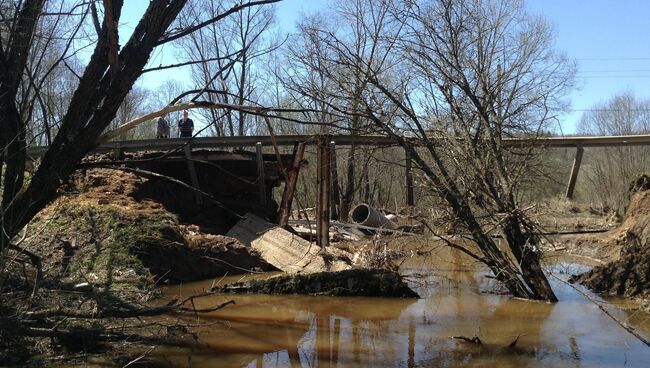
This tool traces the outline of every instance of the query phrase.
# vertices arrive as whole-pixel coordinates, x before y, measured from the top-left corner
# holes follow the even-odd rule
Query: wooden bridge
[[[329,222],[332,199],[330,195],[332,187],[332,163],[336,162],[336,146],[348,146],[352,145],[382,147],[398,146],[394,140],[386,136],[370,135],[355,136],[347,135],[277,135],[271,136],[194,137],[190,139],[184,138],[156,139],[104,142],[95,149],[94,153],[112,153],[115,159],[121,159],[126,152],[160,151],[178,150],[183,152],[187,161],[192,184],[198,187],[192,152],[201,149],[235,148],[256,147],[256,156],[260,203],[267,200],[269,194],[264,183],[264,156],[261,149],[265,146],[274,147],[278,162],[287,162],[276,148],[290,146],[294,147],[294,153],[286,168],[281,166],[280,171],[284,173],[285,185],[279,212],[279,224],[287,224],[300,166],[306,145],[317,145],[317,184],[318,190],[317,213],[317,243],[323,247],[329,240]],[[650,145],[650,135],[630,135],[625,136],[555,137],[548,137],[532,139],[518,138],[506,138],[503,143],[514,146],[523,146],[532,145],[551,148],[577,148],[565,195],[567,199],[572,199],[584,151],[588,147],[613,147]],[[405,153],[406,202],[409,207],[414,205],[412,166],[410,156]],[[30,147],[28,151],[28,157],[38,157],[46,151],[48,147]],[[414,145],[421,145],[422,140],[408,137]],[[428,138],[434,144],[444,138]]]

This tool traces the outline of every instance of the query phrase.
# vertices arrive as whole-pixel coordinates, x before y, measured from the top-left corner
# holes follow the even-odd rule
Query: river
[[[156,348],[148,354],[156,366],[185,367],[520,367],[650,367],[650,350],[572,288],[556,280],[550,279],[560,301],[554,304],[517,300],[498,292],[498,287],[483,268],[469,261],[454,250],[438,252],[435,261],[428,257],[411,257],[400,267],[401,273],[408,275],[409,283],[423,297],[418,300],[375,298],[247,295],[217,295],[196,300],[196,308],[205,307],[231,299],[237,303],[213,313],[186,318],[186,322],[207,324],[195,330],[199,336],[197,348]],[[607,303],[612,313],[646,335],[650,335],[649,314],[627,311],[632,304],[623,300],[600,300]],[[238,281],[242,277],[229,277],[218,281],[213,280],[170,287],[165,290],[164,298],[182,297],[207,289],[216,282]],[[561,278],[586,270],[589,266],[564,258],[547,259],[550,271]],[[482,345],[471,344],[451,337],[459,335],[468,337],[479,336]],[[166,323],[175,323],[180,316],[169,316]],[[507,346],[518,338],[515,347]]]

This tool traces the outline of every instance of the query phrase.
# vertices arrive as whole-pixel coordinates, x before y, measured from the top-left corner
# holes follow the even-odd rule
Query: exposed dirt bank
[[[17,245],[39,257],[42,271],[40,275],[25,256],[11,254],[6,277],[0,285],[0,365],[51,365],[50,358],[62,354],[67,362],[79,353],[83,363],[90,354],[111,350],[107,331],[119,333],[124,329],[132,337],[128,329],[140,309],[155,308],[145,302],[157,295],[160,283],[178,283],[257,271],[271,271],[276,269],[263,260],[258,252],[232,238],[217,234],[230,226],[212,205],[196,206],[193,193],[168,183],[155,182],[123,171],[104,169],[79,170],[61,189],[59,197],[38,214],[14,241]],[[174,339],[174,334],[168,331],[156,334]],[[110,352],[111,356],[121,352],[117,349]]]
[[[596,292],[631,297],[650,298],[650,177],[644,174],[632,184],[630,190],[630,200],[622,224],[616,229],[604,235],[600,241],[601,246],[609,248],[612,253],[611,262],[594,268],[590,271],[572,279],[587,286]],[[617,255],[615,250],[620,250]]]
[[[243,273],[252,270],[273,270],[274,268],[262,260],[258,253],[232,238],[204,232],[207,227],[184,223],[182,218],[166,209],[163,200],[152,195],[143,199],[141,189],[148,180],[129,173],[104,169],[91,169],[78,172],[59,198],[38,215],[25,232],[29,238],[25,240],[26,248],[43,257],[44,281],[72,284],[85,282],[107,288],[144,290],[160,282],[181,282],[204,279],[221,275]],[[216,221],[205,208],[195,207],[192,214]]]

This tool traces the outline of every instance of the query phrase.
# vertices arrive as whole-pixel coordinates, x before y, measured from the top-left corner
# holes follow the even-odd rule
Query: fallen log
[[[305,274],[282,275],[264,280],[253,280],[214,287],[211,292],[232,293],[287,294],[317,295],[326,296],[356,296],[379,297],[419,298],[418,294],[412,290],[408,286],[396,272],[378,269],[354,269],[335,272],[324,272]]]

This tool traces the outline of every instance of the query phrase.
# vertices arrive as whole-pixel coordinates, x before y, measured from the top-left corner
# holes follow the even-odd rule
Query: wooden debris
[[[475,335],[471,338],[464,336],[452,336],[453,339],[461,340],[462,341],[479,345],[482,345],[482,342],[479,337]]]
[[[509,344],[506,346],[509,348],[514,348],[516,345],[519,339],[520,335],[517,335],[513,341]]]

